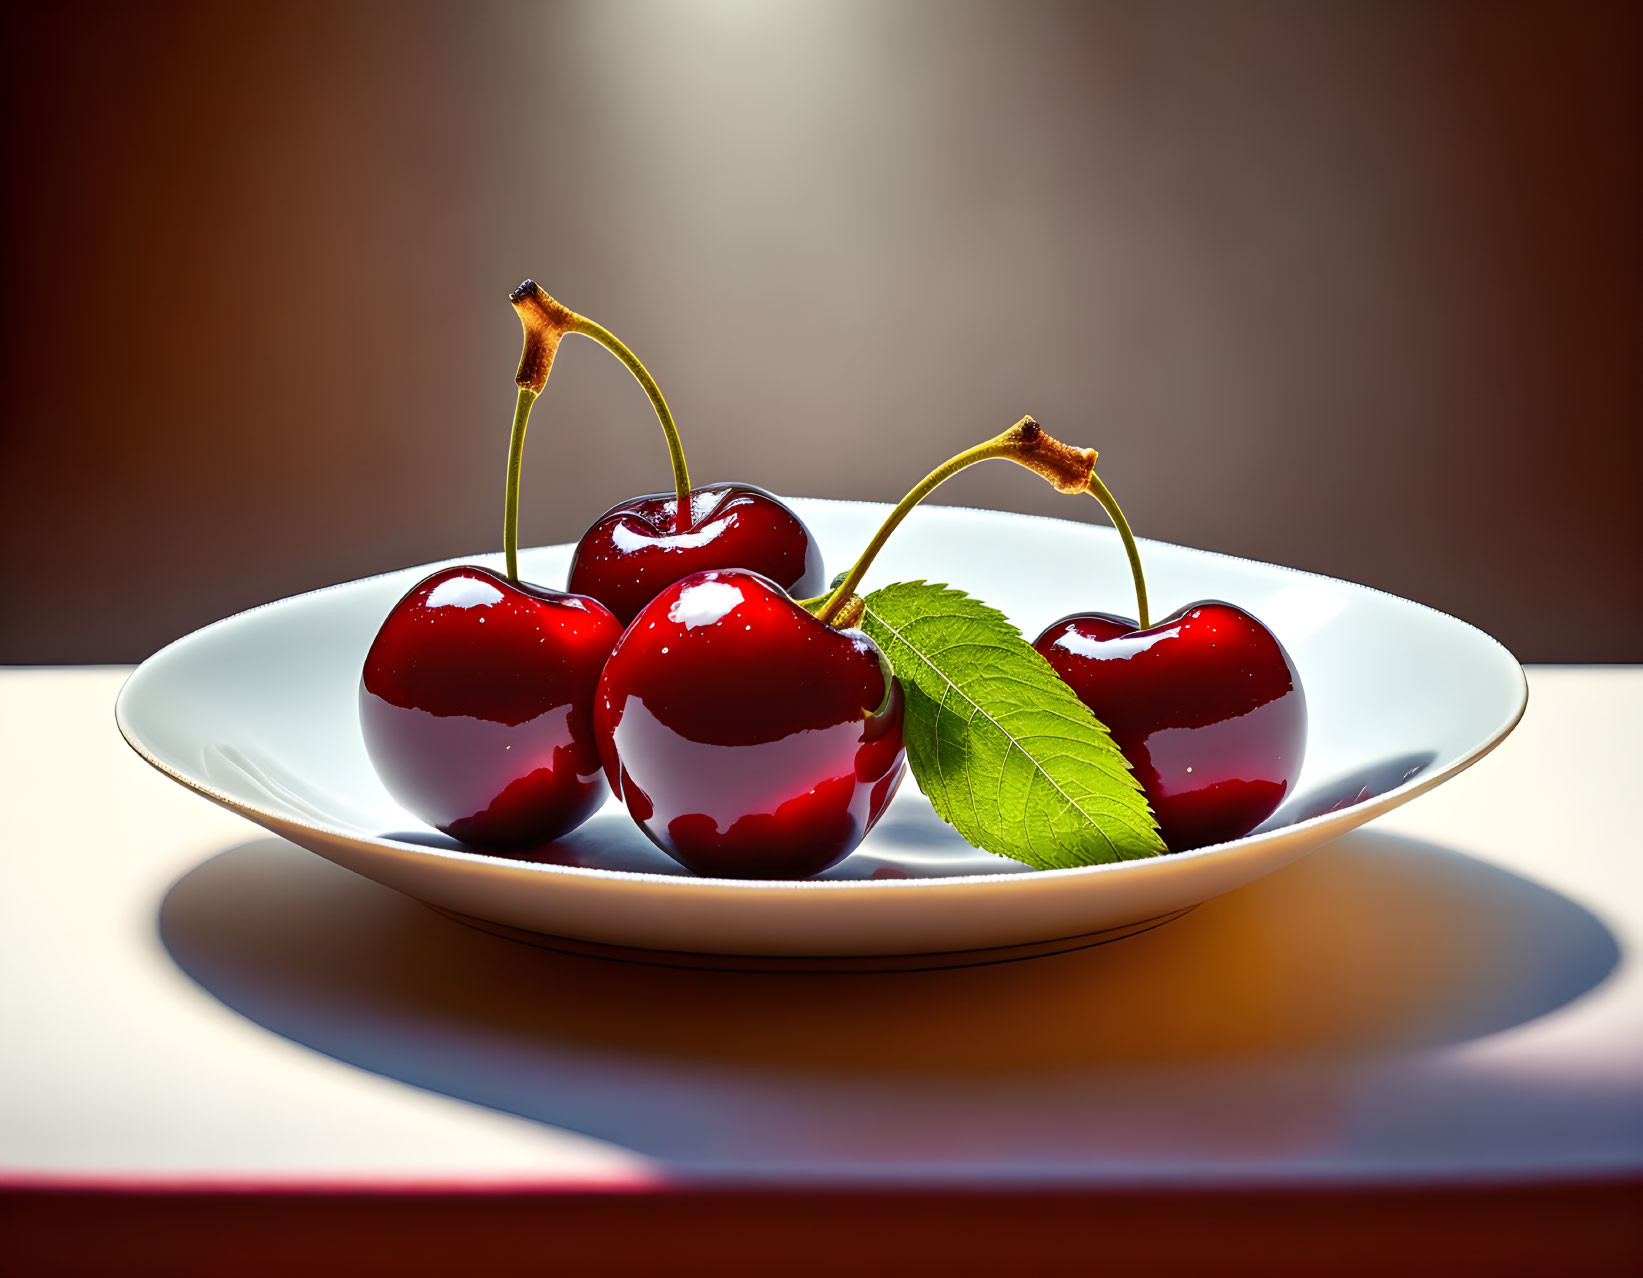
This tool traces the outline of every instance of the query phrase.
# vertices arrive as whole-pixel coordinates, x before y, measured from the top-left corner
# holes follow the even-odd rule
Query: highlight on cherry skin
[[[1177,852],[1241,838],[1271,815],[1294,786],[1305,750],[1308,723],[1304,692],[1293,660],[1273,633],[1250,613],[1220,600],[1188,604],[1146,630],[1132,620],[1104,613],[1082,613],[1062,618],[1043,630],[1033,645],[1111,733],[1140,781],[1170,850]]]
[[[593,724],[610,786],[646,835],[664,852],[695,873],[716,877],[802,878],[824,871],[852,852],[886,809],[905,772],[902,690],[876,645],[862,631],[829,625],[789,597],[777,583],[745,569],[721,569],[697,574],[664,588],[627,627],[600,677]]]
[[[573,830],[597,810],[608,795],[593,734],[593,701],[600,673],[622,630],[606,607],[592,599],[511,580],[484,567],[466,565],[441,570],[416,585],[390,610],[365,659],[358,695],[360,721],[369,758],[391,796],[408,811],[453,838],[482,849],[503,849],[547,842]]]

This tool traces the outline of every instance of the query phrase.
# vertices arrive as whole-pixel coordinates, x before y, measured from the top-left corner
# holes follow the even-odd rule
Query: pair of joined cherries
[[[391,796],[426,823],[481,851],[537,846],[575,830],[615,792],[646,836],[689,870],[717,877],[800,878],[821,872],[852,852],[886,808],[905,772],[902,690],[881,650],[854,625],[863,608],[853,589],[905,513],[954,473],[984,459],[1004,458],[1032,468],[1065,492],[1092,492],[1114,517],[1135,574],[1141,625],[1093,612],[1061,619],[1034,645],[1111,731],[1142,782],[1172,851],[1241,836],[1267,817],[1293,782],[1305,736],[1304,698],[1290,658],[1258,621],[1228,604],[1203,603],[1149,628],[1138,552],[1120,508],[1093,472],[1095,453],[1060,444],[1029,419],[938,467],[897,505],[860,560],[828,591],[819,545],[796,514],[772,494],[747,483],[692,487],[677,429],[661,391],[639,360],[607,329],[561,306],[528,279],[510,296],[525,332],[510,446],[504,520],[505,575],[473,564],[443,569],[419,583],[393,607],[365,657],[358,704],[367,752]],[[669,445],[675,491],[624,501],[596,520],[575,548],[565,593],[521,581],[517,569],[518,502],[526,425],[567,332],[598,340],[629,368],[649,396]]]

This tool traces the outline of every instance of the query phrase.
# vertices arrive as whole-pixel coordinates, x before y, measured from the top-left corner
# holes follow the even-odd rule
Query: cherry
[[[623,623],[630,622],[647,603],[669,585],[693,573],[717,567],[743,567],[759,573],[796,597],[814,596],[827,586],[819,545],[799,517],[771,493],[748,484],[720,483],[690,490],[688,518],[678,519],[678,498],[672,493],[647,495],[619,503],[587,529],[574,553],[567,588],[602,600]]]
[[[597,679],[622,630],[616,618],[596,600],[521,583],[481,567],[466,565],[442,570],[423,580],[396,604],[373,641],[364,665],[359,694],[360,719],[368,754],[388,790],[401,805],[434,827],[468,844],[499,847],[545,842],[573,830],[597,810],[607,795],[593,733],[592,712]]]
[[[1295,782],[1305,748],[1307,719],[1304,691],[1294,663],[1278,639],[1255,617],[1228,602],[1204,601],[1184,606],[1160,623],[1144,629],[1127,619],[1099,613],[1075,614],[1051,624],[1033,645],[1109,730],[1142,784],[1169,849],[1180,851],[1243,837],[1273,813]]]
[[[1187,605],[1156,626],[1149,624],[1146,583],[1134,535],[1119,505],[1092,468],[1084,488],[1106,508],[1126,550],[1134,583],[1140,622],[1094,611],[1065,617],[1043,630],[1033,645],[1111,733],[1144,789],[1168,848],[1181,851],[1243,837],[1271,815],[1295,781],[1304,752],[1307,726],[1304,692],[1294,663],[1277,638],[1255,617],[1228,602],[1208,601]]]
[[[866,635],[848,628],[863,610],[854,588],[895,527],[925,495],[968,464],[1007,457],[1079,492],[1095,455],[1054,442],[1029,417],[994,439],[960,454],[931,473],[896,506],[855,565],[826,597],[795,602],[770,578],[739,568],[704,571],[670,584],[646,604],[624,632],[599,681],[594,728],[610,785],[647,836],[674,859],[697,873],[726,877],[801,877],[825,871],[855,848],[887,806],[904,771],[903,694],[882,653]]]
[[[758,572],[795,596],[816,595],[827,581],[819,545],[799,517],[773,494],[749,484],[721,483],[693,489],[676,424],[658,385],[636,356],[608,330],[564,307],[527,279],[509,296],[524,327],[524,345],[517,377],[520,399],[510,459],[510,511],[517,509],[518,468],[531,404],[544,387],[559,343],[567,333],[580,333],[603,345],[625,364],[648,395],[668,443],[675,491],[632,498],[608,510],[581,538],[572,559],[567,588],[599,599],[625,624],[667,586],[694,573],[715,568],[742,567]]]
[[[667,854],[697,873],[720,877],[805,877],[827,869],[853,850],[887,806],[904,772],[901,691],[876,645],[861,631],[835,629],[810,613],[769,579],[741,568],[706,571],[671,584],[646,605],[622,636],[599,681],[594,726],[610,784],[644,832]]]

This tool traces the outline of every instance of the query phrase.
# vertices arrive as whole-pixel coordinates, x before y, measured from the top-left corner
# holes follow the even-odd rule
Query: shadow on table
[[[268,1029],[340,1060],[418,1086],[608,1140],[662,1160],[696,1164],[748,1154],[813,1167],[832,1160],[1027,1155],[1052,1163],[1169,1139],[1227,1150],[1303,1147],[1342,1120],[1320,1059],[1343,1066],[1495,1033],[1554,1011],[1599,984],[1618,962],[1617,942],[1594,916],[1563,896],[1472,857],[1398,837],[1358,831],[1284,870],[1145,935],[1074,954],[982,968],[883,975],[790,975],[655,968],[565,955],[485,935],[277,839],[247,843],[207,861],[173,885],[160,910],[161,939],[179,966],[221,1002]]]

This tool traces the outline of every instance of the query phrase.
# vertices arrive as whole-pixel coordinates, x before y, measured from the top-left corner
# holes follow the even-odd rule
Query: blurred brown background
[[[675,405],[698,479],[747,478],[789,494],[895,498],[936,461],[1031,410],[1055,433],[1102,448],[1104,473],[1144,535],[1295,564],[1430,601],[1494,632],[1526,660],[1643,659],[1643,532],[1636,489],[1643,423],[1639,8],[1626,3],[775,3],[681,0],[675,3],[222,5],[9,4],[3,22],[4,337],[0,370],[0,662],[131,661],[204,621],[272,597],[392,567],[496,546],[518,327],[505,294],[525,274],[622,335],[651,366]],[[535,420],[526,472],[525,539],[568,540],[621,496],[667,486],[666,456],[639,388],[591,342],[568,342]],[[942,499],[1096,519],[1013,468],[983,467],[949,486]]]

